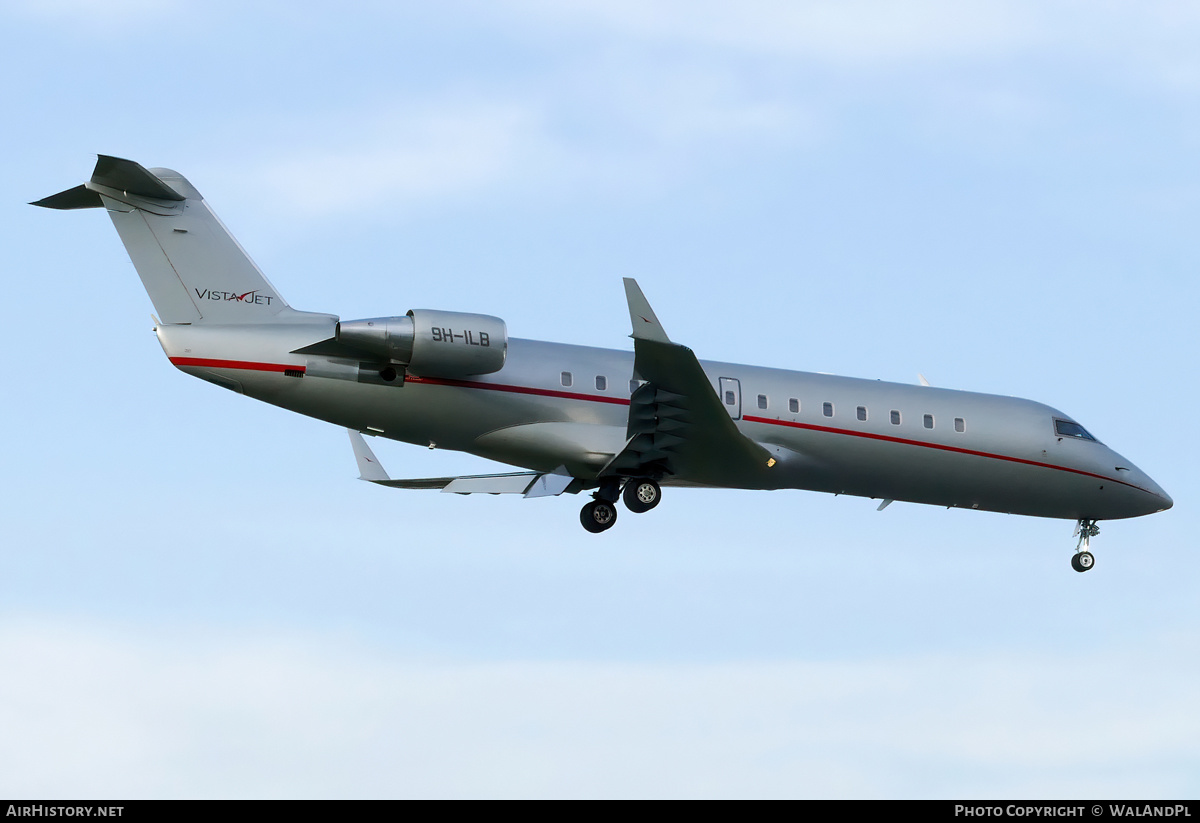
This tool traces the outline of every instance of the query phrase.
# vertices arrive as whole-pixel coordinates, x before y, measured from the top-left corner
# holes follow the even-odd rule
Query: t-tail
[[[147,169],[134,162],[101,154],[89,182],[37,201],[33,205],[57,209],[106,208],[120,236],[162,323],[176,325],[215,324],[264,324],[296,322],[303,313],[292,310],[209,207],[202,196],[180,173],[164,168]]]

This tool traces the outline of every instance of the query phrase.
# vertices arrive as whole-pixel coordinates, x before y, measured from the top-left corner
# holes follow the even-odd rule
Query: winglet
[[[630,336],[636,339],[640,339],[663,343],[671,342],[637,283],[633,278],[623,278],[632,326],[632,332]]]
[[[360,473],[360,479],[375,482],[382,482],[389,481],[390,477],[381,465],[360,433],[351,429],[347,429]]]

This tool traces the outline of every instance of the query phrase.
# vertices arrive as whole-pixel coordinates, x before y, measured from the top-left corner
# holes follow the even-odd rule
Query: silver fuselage
[[[762,489],[790,488],[1056,518],[1097,520],[1133,517],[1169,508],[1172,500],[1144,472],[1100,442],[1056,435],[1054,419],[1071,420],[1050,406],[1018,398],[708,361],[700,363],[722,401],[742,434],[767,448],[775,460],[771,467],[728,478],[721,486]],[[296,313],[301,322],[268,326],[160,325],[156,332],[167,356],[184,371],[280,407],[363,432],[410,443],[465,452],[531,470],[550,471],[563,465],[577,478],[594,477],[625,444],[635,355],[630,352],[510,338],[505,366],[495,373],[462,379],[414,376],[393,386],[356,381],[357,363],[291,352],[332,336],[336,316]],[[701,485],[685,476],[664,478],[663,485]]]
[[[497,317],[418,309],[401,316],[348,321],[293,309],[242,249],[193,185],[173,169],[144,167],[130,160],[100,154],[89,181],[34,203],[57,210],[106,209],[155,307],[157,335],[171,362],[186,372],[271,404],[347,427],[363,479],[398,487],[535,496],[598,489],[580,517],[588,531],[603,531],[615,522],[618,495],[634,511],[656,506],[661,484],[758,489],[794,488],[893,500],[1080,520],[1079,571],[1092,567],[1086,547],[1098,520],[1133,517],[1171,508],[1172,501],[1149,477],[1057,410],[1023,399],[697,360],[688,348],[671,341],[635,280],[624,279],[635,351],[616,351],[508,338],[506,323]],[[487,476],[394,480],[381,470],[359,432],[426,446],[461,451],[531,470],[529,477]]]

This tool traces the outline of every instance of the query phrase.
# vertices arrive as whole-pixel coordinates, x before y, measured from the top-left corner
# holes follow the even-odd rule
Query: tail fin
[[[106,208],[162,322],[166,324],[232,324],[286,322],[295,314],[208,206],[201,194],[177,172],[160,168],[148,170],[133,161],[101,155],[89,182],[32,203],[52,209]]]

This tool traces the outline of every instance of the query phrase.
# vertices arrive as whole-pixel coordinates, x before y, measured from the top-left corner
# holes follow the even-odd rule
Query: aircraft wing
[[[627,433],[628,445],[602,470],[601,475],[674,477],[696,483],[722,485],[757,484],[754,480],[776,463],[767,449],[740,433],[691,349],[671,342],[634,279],[624,279],[631,318],[635,352],[635,378],[645,382],[632,394]]]
[[[548,473],[534,472],[521,472],[451,477],[392,479],[383,468],[359,431],[347,429],[360,473],[360,478],[386,487],[412,489],[439,489],[444,492],[462,494],[482,493],[493,494],[521,494],[527,498],[554,496],[564,493],[574,478],[563,469]]]

